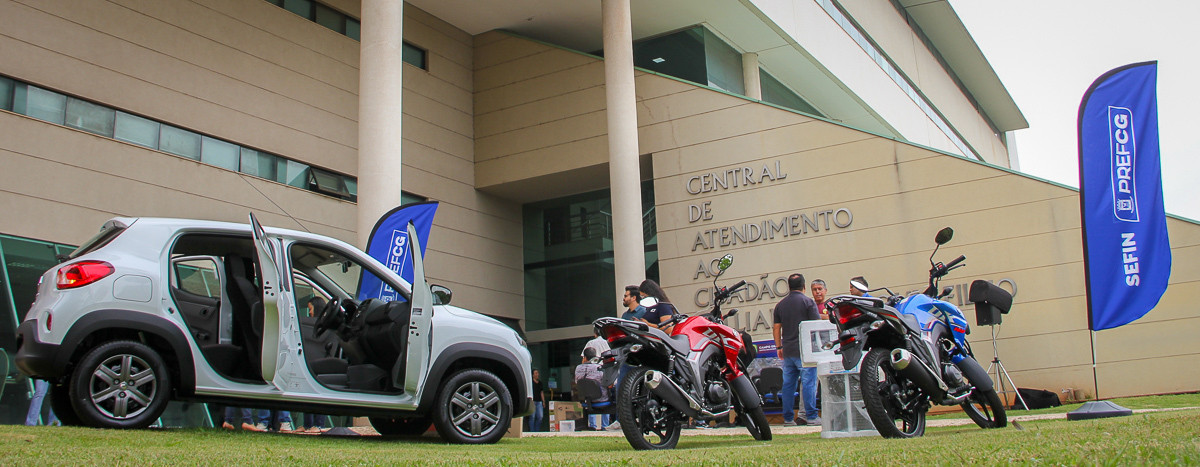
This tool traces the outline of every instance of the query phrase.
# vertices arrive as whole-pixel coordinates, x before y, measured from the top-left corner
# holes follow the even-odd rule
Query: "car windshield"
[[[408,301],[408,292],[402,287],[397,287],[382,278],[356,259],[327,247],[301,243],[297,243],[290,248],[292,267],[310,279],[317,285],[328,291],[338,291],[343,298],[352,298],[357,300],[378,299],[384,301]]]

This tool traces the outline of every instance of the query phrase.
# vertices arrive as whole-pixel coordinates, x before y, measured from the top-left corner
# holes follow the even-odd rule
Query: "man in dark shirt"
[[[532,390],[534,410],[530,417],[529,424],[529,431],[534,432],[541,431],[541,427],[544,416],[545,403],[543,392],[543,388],[540,379],[539,370],[535,369],[532,372]]]
[[[773,331],[778,355],[782,363],[783,377],[781,392],[784,426],[807,425],[820,425],[816,403],[817,376],[815,367],[807,368],[803,367],[800,350],[799,326],[801,321],[821,319],[814,300],[804,295],[805,285],[803,274],[793,274],[787,278],[791,292],[775,306],[773,316]],[[793,411],[798,378],[801,386],[806,421],[795,421]]]

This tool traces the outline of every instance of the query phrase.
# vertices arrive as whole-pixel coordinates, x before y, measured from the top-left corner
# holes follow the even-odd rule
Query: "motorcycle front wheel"
[[[772,438],[771,430],[763,410],[761,406],[748,410],[743,416],[743,422],[749,432],[756,441],[770,441]]]
[[[892,367],[889,361],[889,349],[873,348],[864,358],[861,364],[860,381],[863,401],[869,416],[877,431],[885,438],[909,438],[922,436],[925,430],[927,405],[913,399],[907,399],[903,397],[911,383]]]
[[[673,449],[679,441],[683,415],[653,393],[645,383],[645,373],[650,370],[640,366],[631,368],[622,381],[618,390],[617,406],[618,418],[624,435],[633,448],[639,450],[658,450]]]
[[[1007,424],[1006,411],[1003,403],[994,389],[983,391],[976,389],[962,405],[964,412],[979,426],[984,429],[1005,427]]]

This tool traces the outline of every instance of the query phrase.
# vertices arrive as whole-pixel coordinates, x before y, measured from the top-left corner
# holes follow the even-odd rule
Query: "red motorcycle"
[[[682,426],[690,418],[700,422],[726,419],[734,410],[755,440],[764,441],[771,440],[771,432],[762,409],[762,398],[744,372],[756,353],[748,335],[725,325],[722,321],[737,313],[736,308],[722,317],[720,305],[746,284],[743,280],[731,287],[717,287],[714,276],[714,305],[711,311],[694,316],[677,314],[661,326],[674,325],[670,335],[643,322],[613,318],[599,318],[594,323],[597,333],[609,341],[611,349],[602,355],[602,366],[608,379],[624,365],[630,367],[617,388],[617,415],[625,437],[636,450],[669,449],[676,447]],[[732,255],[726,255],[718,261],[718,278],[732,263]]]

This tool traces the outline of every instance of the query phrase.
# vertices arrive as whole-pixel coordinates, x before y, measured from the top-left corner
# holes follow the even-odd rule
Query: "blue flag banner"
[[[414,225],[415,229],[421,240],[422,256],[424,256],[438,203],[434,202],[423,202],[404,205],[394,209],[383,216],[376,224],[369,238],[366,251],[370,256],[394,271],[410,284],[413,282],[412,259],[408,256],[410,251],[407,227],[410,222]],[[377,277],[372,274],[362,274],[358,300],[374,298],[386,301],[405,300],[403,296],[385,284]]]
[[[1157,304],[1166,288],[1171,270],[1171,257],[1162,192],[1156,89],[1157,62],[1143,62],[1129,65],[1112,70],[1097,79],[1083,96],[1078,117],[1080,172],[1080,196],[1090,329],[1094,331],[1119,327],[1142,317]]]

